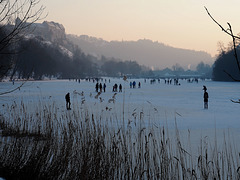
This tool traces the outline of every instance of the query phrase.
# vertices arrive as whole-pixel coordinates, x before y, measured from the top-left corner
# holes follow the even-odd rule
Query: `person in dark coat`
[[[114,86],[114,92],[117,92],[118,86],[116,83]]]
[[[133,88],[137,87],[136,86],[136,82],[134,80],[133,82]]]
[[[103,89],[105,93],[106,91],[106,84],[104,82]]]
[[[70,104],[71,106],[70,99],[70,93],[68,93],[65,95],[66,105],[67,110],[70,110],[71,109]]]
[[[102,83],[100,83],[99,86],[100,92],[102,92]]]
[[[95,88],[96,90],[96,92],[98,92],[99,85],[97,81]]]
[[[122,92],[122,85],[120,83],[119,88],[119,92]]]
[[[204,109],[208,109],[208,99],[209,97],[206,86],[203,86],[204,94],[203,99],[204,97]]]
[[[207,92],[205,90],[204,95],[204,109],[208,109],[208,99],[209,97]]]

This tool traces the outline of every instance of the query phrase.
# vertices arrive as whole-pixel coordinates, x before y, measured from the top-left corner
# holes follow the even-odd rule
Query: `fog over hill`
[[[86,35],[77,36],[75,35],[67,35],[67,39],[71,40],[75,44],[79,46],[84,52],[95,56],[100,57],[103,55],[107,57],[111,57],[118,58],[124,60],[132,60],[138,62],[139,64],[154,68],[155,69],[163,69],[167,67],[171,68],[174,65],[178,64],[185,69],[190,69],[194,70],[198,63],[203,62],[212,65],[213,63],[213,59],[210,54],[202,51],[197,51],[172,47],[159,42],[154,42],[150,40],[146,39],[142,39],[137,41],[106,41],[100,38],[91,37]]]

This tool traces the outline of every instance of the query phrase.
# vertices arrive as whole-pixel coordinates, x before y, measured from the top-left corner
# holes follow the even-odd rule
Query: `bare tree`
[[[223,42],[221,41],[220,40],[217,44],[219,54],[222,54],[226,52],[226,47],[225,47]]]
[[[230,36],[231,36],[233,45],[234,56],[236,61],[237,68],[238,68],[240,74],[240,63],[238,57],[236,46],[237,43],[239,43],[240,37],[239,35],[234,35],[232,28],[230,23],[227,22],[228,28],[225,28],[219,23],[215,20],[206,7],[205,8],[205,9],[207,12],[210,18],[220,27],[223,32]],[[227,75],[235,81],[240,82],[240,79],[237,79],[232,76],[229,72],[224,71]],[[240,99],[236,101],[232,100],[231,101],[235,103],[240,103]]]
[[[13,56],[8,56],[15,54],[15,50],[18,41],[28,33],[29,33],[31,25],[42,18],[45,7],[40,4],[40,0],[0,0],[0,55],[4,58],[1,58],[0,63],[0,79],[6,75],[10,69],[12,69],[14,64],[14,60]]]
[[[27,34],[34,29],[33,24],[39,20],[45,17],[47,15],[43,15],[45,7],[40,4],[40,0],[0,0],[0,81],[3,77],[7,76],[10,70],[14,71],[14,65],[16,64],[16,60],[15,56],[18,42]],[[0,92],[0,96],[4,94],[10,93],[22,87],[25,82],[23,82],[17,87],[11,90],[3,92]]]

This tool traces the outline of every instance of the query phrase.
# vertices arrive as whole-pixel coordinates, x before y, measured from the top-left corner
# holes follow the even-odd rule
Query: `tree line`
[[[5,53],[0,55],[1,57],[0,66],[7,67],[7,69],[1,68],[1,75],[0,79],[4,77],[4,74],[11,77],[11,79],[15,77],[21,79],[32,78],[38,80],[42,79],[45,77],[51,78],[52,77],[65,79],[68,78],[79,78],[103,76],[108,76],[115,77],[125,75],[136,77],[144,76],[148,77],[154,76],[155,73],[152,73],[148,68],[141,66],[135,61],[129,61],[131,60],[124,61],[113,58],[108,58],[103,56],[99,59],[91,55],[88,55],[82,52],[80,48],[69,41],[65,44],[66,50],[61,43],[55,42],[50,42],[45,40],[40,36],[34,36],[26,38],[26,36],[22,36],[20,41],[14,44],[14,48],[17,53]],[[211,74],[212,70],[210,65],[200,62],[196,68],[196,72],[187,72],[191,74],[197,73],[207,78],[211,78]],[[178,64],[172,66],[172,70],[169,72],[177,75],[186,74],[186,71]],[[5,48],[6,52],[13,48],[13,45],[8,48]],[[0,29],[0,37],[2,31]],[[163,74],[166,70],[162,70]],[[7,74],[3,72],[8,72]]]
[[[117,77],[122,75],[126,75],[136,77],[144,76],[145,77],[151,77],[157,73],[153,73],[147,68],[138,64],[136,61],[132,61],[128,60],[124,61],[118,59],[112,58],[108,58],[104,56],[101,57],[100,60],[93,56],[85,54],[78,46],[74,45],[70,42],[67,42],[67,47],[71,50],[70,54],[65,52],[60,46],[63,47],[58,43],[52,43],[45,41],[42,37],[38,36],[34,36],[29,38],[22,37],[22,40],[18,42],[17,49],[18,53],[9,55],[3,54],[0,64],[10,63],[9,59],[14,59],[13,67],[9,70],[7,75],[11,77],[11,78],[15,77],[20,79],[24,79],[31,78],[38,80],[42,79],[45,77],[51,78],[52,77],[65,79],[68,78],[82,78],[89,77],[106,76]],[[207,78],[211,78],[211,74],[212,70],[210,65],[200,62],[197,66],[195,72],[189,72],[193,74],[197,73]],[[178,64],[172,66],[172,70],[167,73],[172,73],[176,75],[184,74],[188,73]],[[163,74],[166,70],[162,70]]]
[[[213,64],[213,68],[212,79],[215,81],[235,81],[235,79],[240,79],[240,75],[238,67],[236,65],[236,60],[234,55],[234,51],[235,50],[231,49],[227,51],[222,51],[217,57],[215,63]],[[240,49],[238,47],[236,50],[238,54],[240,53]],[[232,73],[230,77],[228,73]]]
[[[81,78],[106,75],[104,76],[119,76],[123,74],[139,75],[142,71],[142,67],[134,61],[120,61],[113,58],[107,58],[103,56],[99,61],[95,56],[87,55],[81,51],[81,49],[76,46],[72,45],[72,50],[66,53],[61,47],[61,49],[59,44],[55,43],[50,43],[41,38],[42,37],[26,38],[23,37],[21,41],[17,44],[18,49],[16,54],[11,54],[11,58],[15,59],[14,64],[11,69],[8,73],[12,78],[16,76],[21,79],[31,78],[40,80],[44,77],[71,78]],[[3,59],[2,57],[0,64],[3,66],[8,67],[5,63],[10,63],[9,59],[6,55],[2,55]]]

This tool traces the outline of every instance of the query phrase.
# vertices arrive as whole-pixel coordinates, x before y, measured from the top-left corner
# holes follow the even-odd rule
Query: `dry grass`
[[[184,147],[181,142],[180,135],[176,127],[174,140],[169,137],[168,129],[152,127],[144,127],[142,122],[144,115],[143,111],[139,112],[135,111],[129,116],[125,126],[119,126],[112,124],[113,120],[121,121],[122,118],[110,113],[110,108],[104,108],[104,112],[96,113],[91,113],[90,109],[82,103],[69,112],[64,112],[58,113],[59,109],[53,104],[47,106],[40,103],[34,111],[30,110],[22,103],[19,105],[15,103],[8,108],[8,116],[2,117],[0,121],[1,136],[0,159],[0,176],[9,179],[45,179],[156,179],[239,179],[240,175],[239,152],[234,149],[232,145],[225,139],[222,150],[217,148],[217,139],[213,145],[208,143],[204,138],[199,145],[199,151],[196,157],[192,155],[189,147]],[[134,122],[134,128],[130,126],[130,122]]]

